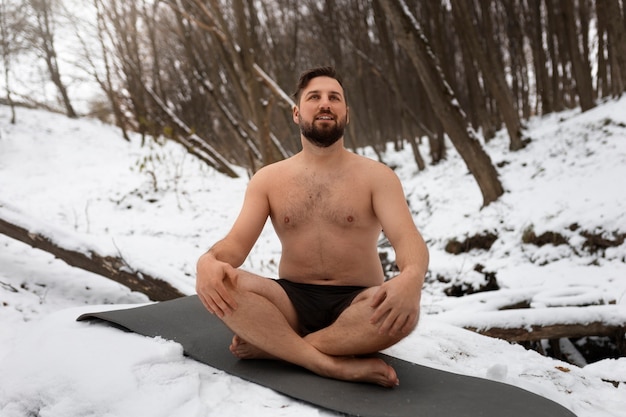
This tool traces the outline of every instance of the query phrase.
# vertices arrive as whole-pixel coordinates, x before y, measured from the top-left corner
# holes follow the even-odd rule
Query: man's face
[[[343,89],[336,79],[322,76],[313,78],[303,90],[300,97],[299,106],[293,108],[293,121],[299,125],[302,135],[313,144],[319,147],[328,147],[337,142],[344,134],[345,127],[348,122],[348,110],[345,100]]]

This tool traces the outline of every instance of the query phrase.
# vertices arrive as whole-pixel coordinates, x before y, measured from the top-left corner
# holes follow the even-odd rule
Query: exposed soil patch
[[[537,236],[532,228],[526,230],[523,234],[522,238],[522,242],[526,244],[533,244],[540,247],[549,244],[556,246],[564,244],[568,244],[568,240],[564,236],[559,233],[550,231],[542,233],[541,235]]]
[[[626,238],[626,233],[613,232],[608,235],[611,237],[607,237],[607,233],[601,231],[595,232],[583,231],[579,234],[586,239],[583,244],[583,248],[592,253],[602,252],[611,247],[616,247],[622,245]]]
[[[468,252],[474,249],[485,250],[489,250],[497,239],[497,235],[491,232],[485,232],[467,237],[464,241],[459,241],[455,238],[449,240],[445,247],[445,251],[452,254],[459,254]]]
[[[600,229],[594,231],[580,230],[579,235],[585,239],[581,248],[592,254],[603,253],[608,248],[620,246],[626,241],[626,234],[619,231],[608,232]],[[532,226],[525,230],[522,236],[522,242],[526,244],[533,244],[539,247],[549,244],[556,246],[561,245],[570,245],[568,239],[565,235],[558,232],[551,231],[547,231],[537,236]],[[575,232],[581,228],[576,222],[567,228],[571,232]]]
[[[445,289],[444,292],[447,296],[460,297],[466,295],[488,291],[492,291],[500,289],[500,287],[497,281],[495,272],[487,271],[485,270],[483,265],[479,264],[475,264],[474,271],[481,273],[484,277],[484,282],[478,285],[474,282],[458,282],[453,284]],[[453,282],[439,275],[437,279],[441,282]]]

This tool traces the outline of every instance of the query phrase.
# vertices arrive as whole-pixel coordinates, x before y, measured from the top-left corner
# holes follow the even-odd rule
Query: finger
[[[216,312],[219,317],[222,318],[226,315],[232,314],[236,307],[236,303],[230,292],[227,288],[221,285],[215,289],[212,299],[216,306],[217,307]]]
[[[229,295],[221,282],[219,282],[215,285],[223,288],[204,285],[203,287],[198,286],[197,291],[199,298],[208,311],[220,317],[220,318],[230,311],[227,303],[224,299],[224,296],[229,297]]]
[[[201,300],[203,304],[211,314],[216,315],[219,317],[223,317],[224,313],[220,308],[218,304],[214,301],[212,296],[208,296],[204,295],[200,296],[200,293],[199,295]]]
[[[213,309],[211,305],[199,290],[197,293],[198,297],[203,305],[211,314],[215,314]]]
[[[407,335],[413,331],[417,325],[418,319],[418,313],[410,313],[403,316],[398,316],[390,332],[391,336],[400,333]]]
[[[210,295],[211,291],[211,288],[197,280],[196,285],[196,292],[198,296],[204,307],[212,314],[216,314],[216,306],[212,299]]]
[[[409,320],[409,316],[398,316],[392,325],[390,329],[389,334],[392,336],[402,332],[405,327],[406,327]]]
[[[370,323],[373,324],[379,324],[384,317],[388,314],[390,310],[387,306],[383,301],[375,308],[370,318]]]
[[[377,291],[372,298],[372,303],[371,301],[370,307],[375,309],[380,306],[381,303],[385,300],[387,296],[386,290],[382,285]]]
[[[418,322],[419,316],[418,314],[413,314],[407,318],[406,322],[401,331],[408,334],[410,332],[416,327]]]
[[[371,321],[373,325],[378,325],[378,334],[384,334],[388,332],[390,328],[394,321],[395,320],[391,317],[392,313],[392,309],[382,306],[377,309],[378,316],[373,317],[372,321]]]
[[[391,311],[390,311],[380,325],[378,330],[379,334],[387,334],[392,335],[393,333],[393,327],[395,323],[397,320],[397,316],[391,314]]]

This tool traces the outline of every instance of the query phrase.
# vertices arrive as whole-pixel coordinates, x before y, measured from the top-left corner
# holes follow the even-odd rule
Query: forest
[[[242,166],[251,174],[263,166],[294,154],[300,148],[297,128],[291,120],[291,92],[300,72],[315,65],[334,65],[343,76],[352,117],[346,133],[346,145],[354,150],[370,145],[378,154],[391,142],[398,148],[410,146],[419,171],[446,158],[447,140],[461,156],[481,189],[484,205],[494,202],[504,191],[496,168],[481,146],[502,129],[507,129],[511,153],[523,148],[532,138],[525,134],[525,123],[530,117],[578,107],[586,112],[604,98],[620,96],[626,88],[626,3],[621,0],[470,0],[466,1],[416,0],[95,0],[76,2],[71,0],[0,0],[0,36],[3,95],[1,102],[13,107],[19,104],[63,111],[69,117],[94,116],[118,125],[126,137],[130,131],[159,140],[173,140],[184,145],[189,152],[227,176],[238,176],[232,166]],[[36,94],[23,91],[23,61],[34,53],[44,76],[55,88],[54,100],[41,101]],[[75,110],[71,89],[77,78],[88,79],[99,87],[85,112]],[[417,144],[428,142],[429,155],[421,155]],[[60,44],[73,46],[72,56]]]

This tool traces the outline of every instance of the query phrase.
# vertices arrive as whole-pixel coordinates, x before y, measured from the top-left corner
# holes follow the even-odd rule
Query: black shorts
[[[293,305],[297,313],[299,326],[299,331],[302,336],[330,326],[339,316],[352,302],[357,295],[367,288],[359,286],[345,286],[306,284],[292,282],[286,279],[279,279],[275,281],[283,288]]]

